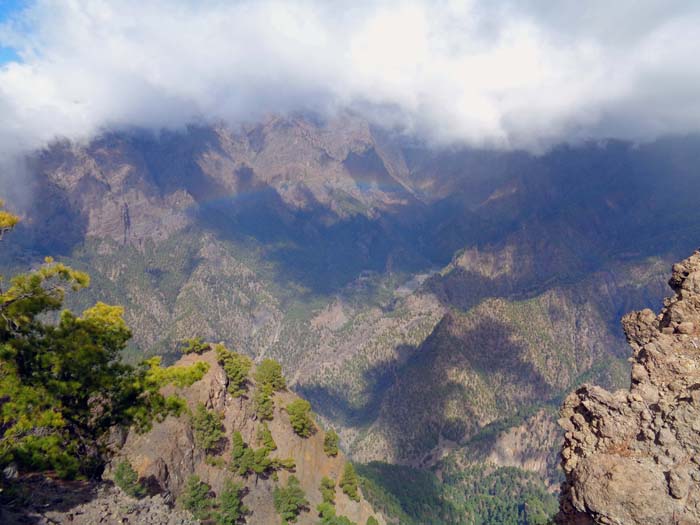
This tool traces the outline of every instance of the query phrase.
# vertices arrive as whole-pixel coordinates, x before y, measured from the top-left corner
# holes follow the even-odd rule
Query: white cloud
[[[123,126],[174,127],[196,120],[253,121],[266,114],[302,110],[325,112],[350,108],[440,143],[461,143],[479,146],[540,149],[558,141],[605,137],[644,139],[664,134],[696,131],[700,125],[700,71],[696,64],[700,51],[700,2],[671,1],[482,1],[345,2],[311,1],[37,0],[20,18],[0,29],[0,42],[16,46],[23,60],[0,68],[0,151],[9,152],[35,148],[58,136],[85,139],[106,128]]]

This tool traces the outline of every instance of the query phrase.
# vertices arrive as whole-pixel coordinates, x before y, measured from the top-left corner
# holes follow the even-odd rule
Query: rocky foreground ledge
[[[567,433],[561,455],[566,479],[562,486],[560,510],[556,523],[579,525],[599,524],[614,525],[681,525],[700,524],[700,251],[696,251],[691,257],[675,265],[669,283],[676,295],[665,300],[664,307],[658,316],[648,309],[626,315],[623,319],[623,326],[633,353],[630,389],[611,393],[597,386],[585,385],[567,397],[562,407],[560,423]]]

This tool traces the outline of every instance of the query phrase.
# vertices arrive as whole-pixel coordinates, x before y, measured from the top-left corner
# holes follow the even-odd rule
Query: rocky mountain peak
[[[562,464],[566,477],[562,490],[559,523],[582,525],[595,524],[632,524],[659,525],[700,523],[700,250],[674,266],[669,284],[676,295],[665,300],[661,314],[655,315],[649,308],[623,317],[623,327],[633,352],[630,389],[612,393],[595,386],[585,385],[567,397],[562,407],[560,423],[566,432],[562,455]]]

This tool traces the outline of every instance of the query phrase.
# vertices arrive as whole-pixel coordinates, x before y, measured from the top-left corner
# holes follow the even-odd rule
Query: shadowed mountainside
[[[97,298],[124,305],[135,337],[131,357],[157,353],[173,355],[176,342],[191,335],[221,341],[256,358],[271,356],[281,360],[293,386],[312,400],[322,418],[340,429],[344,445],[358,460],[383,459],[424,466],[433,465],[445,451],[463,448],[484,429],[550,403],[588,376],[609,385],[619,385],[624,373],[623,344],[617,321],[621,312],[658,303],[665,264],[694,245],[700,231],[700,211],[693,197],[700,192],[698,138],[669,139],[639,146],[618,142],[564,146],[538,158],[521,152],[434,151],[390,134],[349,115],[325,123],[302,117],[278,118],[236,130],[222,126],[189,128],[181,132],[108,134],[86,145],[61,142],[30,157],[35,200],[2,257],[4,267],[33,265],[44,254],[56,255],[93,275],[93,293],[80,298],[87,303]]]

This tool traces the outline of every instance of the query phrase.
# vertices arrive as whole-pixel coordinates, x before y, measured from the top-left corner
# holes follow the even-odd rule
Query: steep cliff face
[[[323,476],[339,482],[347,460],[341,452],[331,457],[324,452],[324,431],[317,426],[309,437],[300,437],[293,431],[289,416],[283,408],[299,397],[286,390],[274,393],[274,418],[266,423],[277,447],[269,457],[294,460],[295,467],[259,475],[238,476],[230,467],[233,432],[238,431],[250,447],[257,448],[261,445],[259,431],[263,422],[256,417],[253,396],[258,386],[253,383],[246,395],[235,398],[227,392],[228,380],[213,351],[200,356],[192,355],[184,357],[179,364],[186,365],[198,360],[205,360],[211,367],[203,379],[190,387],[178,390],[193,412],[200,402],[211,410],[223,415],[224,438],[215,452],[206,453],[197,444],[190,420],[187,416],[169,418],[156,424],[145,434],[130,432],[113,465],[126,458],[131,463],[142,481],[150,490],[176,500],[182,495],[188,478],[194,474],[211,486],[213,492],[219,494],[226,479],[232,479],[245,485],[243,503],[249,510],[245,523],[265,525],[281,522],[274,507],[273,493],[276,486],[285,485],[292,474],[299,480],[309,502],[308,510],[300,515],[298,521],[300,525],[316,524],[320,519],[315,507],[323,500],[319,489]],[[354,523],[364,525],[371,515],[384,525],[383,517],[377,514],[362,496],[358,501],[352,500],[337,487],[335,497],[337,515],[348,517]]]
[[[659,316],[647,309],[629,314],[623,318],[623,327],[633,351],[630,389],[611,393],[599,387],[586,385],[569,395],[562,408],[560,423],[566,431],[561,463],[566,474],[558,523],[579,525],[600,524],[688,525],[700,523],[700,251],[696,251],[691,257],[674,266],[670,285],[676,295],[666,300]]]

